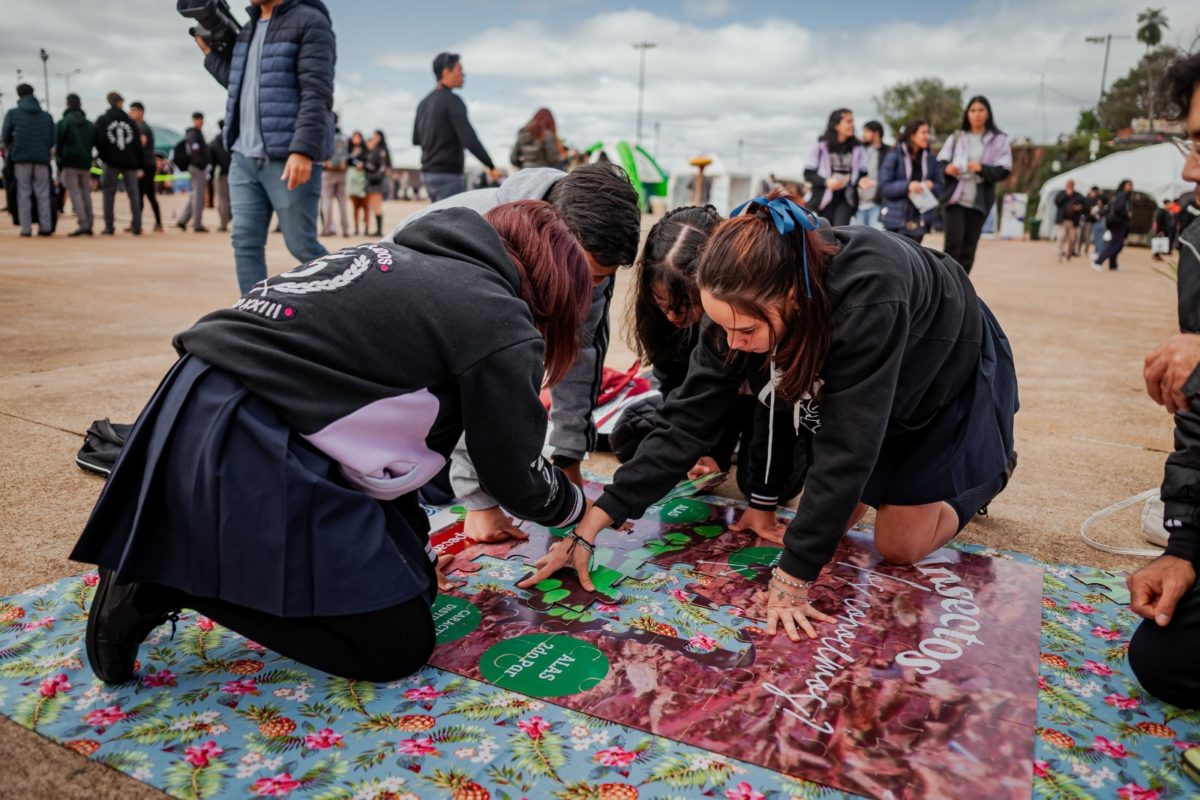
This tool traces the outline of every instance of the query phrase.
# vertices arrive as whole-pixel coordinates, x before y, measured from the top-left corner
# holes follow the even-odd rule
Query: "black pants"
[[[1102,250],[1095,256],[1095,263],[1102,265],[1105,261],[1109,261],[1111,270],[1118,269],[1117,259],[1124,246],[1129,228],[1117,227],[1108,229],[1111,236],[1110,241],[1106,242]]]
[[[142,170],[142,174],[139,180],[140,198],[140,204],[143,209],[145,204],[148,201],[152,208],[154,215],[156,228],[161,227],[162,223],[160,209],[156,194],[155,174],[153,168],[147,168]]]
[[[845,196],[845,189],[834,192],[829,204],[821,211],[820,215],[826,218],[832,226],[837,227],[849,225],[852,221],[857,208],[848,203]]]
[[[429,605],[419,596],[399,605],[372,612],[341,616],[309,617],[278,617],[219,599],[196,597],[169,587],[143,585],[150,589],[148,602],[153,609],[190,608],[249,639],[302,664],[344,678],[376,682],[390,682],[411,674],[426,664],[435,644],[435,632]]]
[[[983,213],[975,209],[953,204],[943,207],[943,217],[945,233],[944,252],[961,265],[968,274],[971,272],[978,243],[986,217]]]
[[[1128,653],[1130,665],[1139,682],[1148,693],[1159,699],[1183,709],[1200,709],[1200,584],[1196,584],[1180,601],[1169,625],[1163,629],[1151,620],[1143,621],[1132,638]]]

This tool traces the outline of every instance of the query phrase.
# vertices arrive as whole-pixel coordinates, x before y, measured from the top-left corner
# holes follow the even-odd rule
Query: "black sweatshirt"
[[[464,170],[464,147],[489,169],[495,168],[493,163],[468,120],[465,103],[453,91],[440,85],[425,97],[417,107],[414,124],[413,144],[422,147],[421,166],[422,171],[462,174]]]
[[[393,242],[345,248],[258,284],[231,308],[209,314],[175,338],[175,346],[239,377],[248,390],[272,406],[287,425],[337,462],[348,482],[374,497],[387,500],[417,489],[439,472],[463,432],[485,490],[513,514],[553,527],[575,523],[584,511],[583,494],[541,456],[548,418],[539,398],[543,376],[544,342],[518,292],[519,277],[496,231],[476,212],[455,207],[431,213],[397,233]]]
[[[830,266],[826,282],[831,299],[831,344],[815,403],[800,403],[801,425],[817,428],[812,438],[812,458],[795,519],[789,527],[780,567],[802,580],[815,578],[834,552],[874,466],[885,438],[920,429],[960,394],[977,371],[982,335],[982,310],[966,273],[951,259],[899,235],[857,226],[831,230],[840,248]],[[663,405],[657,426],[595,504],[618,522],[643,514],[708,447],[743,379],[759,395],[766,384],[765,355],[740,355],[728,361],[725,340],[713,326],[693,353],[686,380]],[[775,403],[791,411],[790,405],[779,397]]]

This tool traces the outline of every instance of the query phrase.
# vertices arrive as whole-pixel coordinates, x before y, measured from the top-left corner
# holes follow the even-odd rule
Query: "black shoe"
[[[114,235],[114,231],[110,229],[106,229],[101,232],[103,236],[112,236]]]
[[[90,231],[82,229],[78,229],[66,235],[69,237],[76,237],[90,234]]]
[[[194,228],[194,232],[199,233],[205,233],[210,232],[208,228],[202,226]]]
[[[155,233],[156,232],[163,232],[163,227],[161,223],[156,223],[153,229]]]
[[[53,231],[47,230],[39,230],[38,237],[48,237],[53,235]]]
[[[31,237],[33,233],[29,232],[20,232],[19,236],[24,237]]]
[[[115,584],[112,571],[102,567],[98,570],[100,578],[88,615],[85,643],[88,662],[96,676],[106,683],[125,683],[132,680],[139,647],[153,629],[170,619],[173,623],[177,616],[172,609],[148,614],[137,609],[135,601],[142,588],[139,583]]]

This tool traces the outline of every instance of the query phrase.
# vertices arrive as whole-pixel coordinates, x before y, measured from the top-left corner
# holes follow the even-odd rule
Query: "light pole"
[[[640,51],[640,60],[637,117],[636,130],[636,143],[640,145],[642,140],[642,127],[644,84],[646,50],[656,47],[656,43],[648,42],[633,43],[633,48]]]
[[[39,55],[43,63],[45,100],[46,108],[50,108],[50,98],[48,86],[48,68],[47,64],[49,55],[44,48],[39,50]]]
[[[657,120],[654,124],[654,144],[653,155],[656,160],[659,156],[660,138],[661,122]]]
[[[1096,44],[1105,44],[1105,55],[1103,64],[1100,94],[1097,106],[1097,112],[1099,111],[1099,107],[1103,100],[1103,96],[1106,88],[1106,77],[1112,39],[1129,39],[1133,37],[1126,35],[1117,35],[1109,33],[1104,35],[1090,36],[1085,37],[1085,42]]]
[[[70,85],[71,77],[82,72],[82,68],[77,68],[66,73],[56,73],[56,77],[65,78],[66,88],[66,94],[71,94]]]

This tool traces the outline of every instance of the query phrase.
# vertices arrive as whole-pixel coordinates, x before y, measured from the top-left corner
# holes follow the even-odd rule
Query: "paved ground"
[[[9,455],[0,464],[0,597],[83,569],[66,559],[101,486],[101,480],[75,468],[73,457],[91,420],[101,417],[131,422],[175,357],[169,339],[206,312],[233,302],[236,292],[228,234],[182,232],[168,223],[168,233],[73,239],[64,237],[20,239],[6,214],[0,221],[0,437]],[[1020,466],[1007,492],[993,504],[991,517],[966,528],[963,538],[1054,560],[1073,561],[1108,567],[1131,567],[1138,562],[1090,550],[1078,539],[1079,524],[1093,511],[1158,483],[1171,436],[1171,418],[1145,396],[1141,378],[1141,358],[1172,332],[1175,309],[1174,284],[1156,272],[1146,249],[1128,250],[1119,273],[1094,273],[1084,261],[1056,265],[1050,243],[983,241],[973,278],[1014,343],[1023,409],[1016,419]],[[133,798],[162,796],[153,790],[41,739],[0,717],[0,797]],[[619,279],[610,365],[626,369],[634,358],[623,340],[628,272]],[[1140,545],[1137,516],[1132,509],[1097,532],[1109,542]],[[276,272],[293,266],[280,235],[271,236],[268,261]],[[389,225],[419,206],[392,202],[384,211]],[[597,458],[588,466],[601,473],[613,469],[612,458]],[[169,197],[163,210],[169,220],[182,203]],[[356,239],[327,240],[331,248]],[[73,229],[70,215],[61,227]]]

